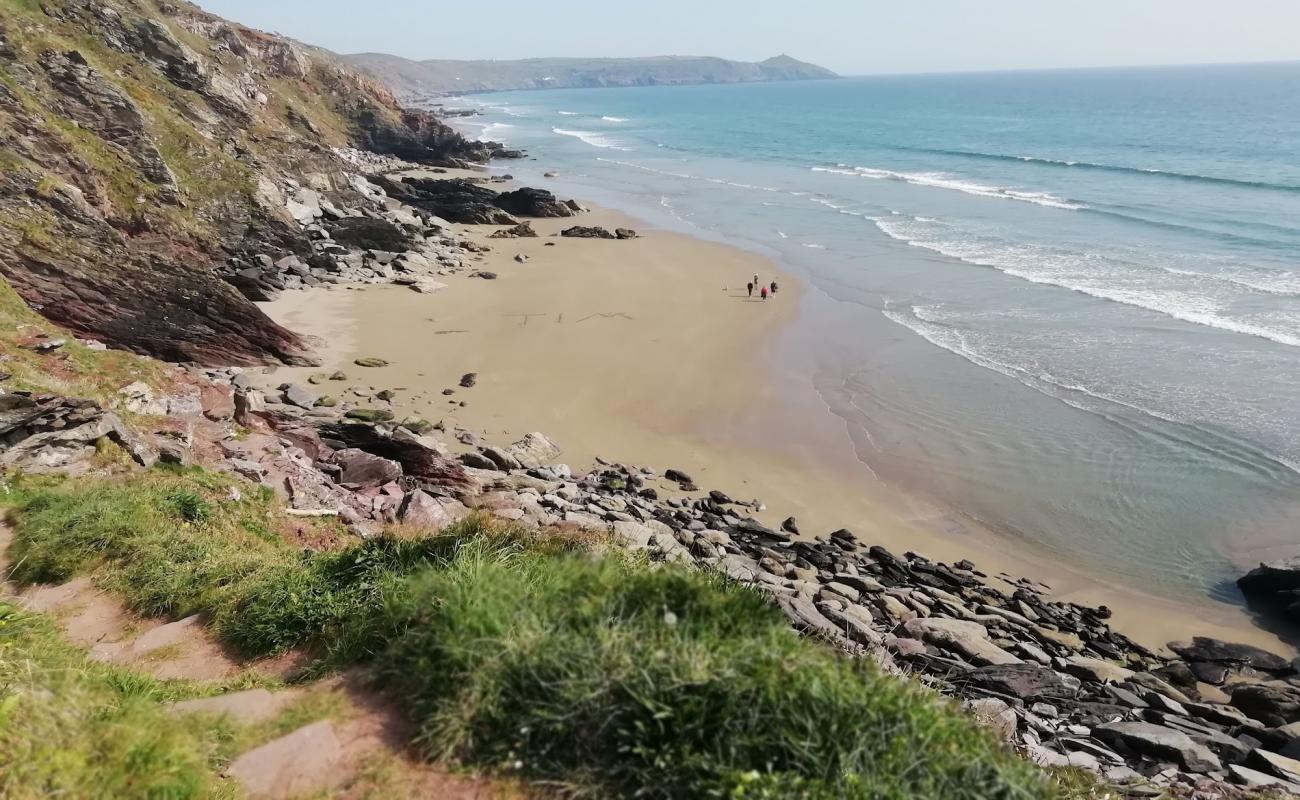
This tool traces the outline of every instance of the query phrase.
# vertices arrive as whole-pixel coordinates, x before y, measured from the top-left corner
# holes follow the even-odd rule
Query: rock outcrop
[[[351,181],[359,170],[340,153],[355,145],[420,164],[461,166],[511,154],[496,144],[467,141],[430,112],[401,110],[385,87],[347,67],[331,54],[222,20],[187,4],[154,4],[137,0],[47,0],[9,5],[0,23],[0,212],[0,273],[34,309],[78,335],[171,361],[230,364],[304,361],[304,346],[297,336],[272,322],[248,300],[272,295],[292,270],[257,263],[260,256],[274,264],[295,255],[310,268],[327,268],[310,226],[332,210],[372,200]],[[352,222],[355,248],[397,252],[389,229]]]

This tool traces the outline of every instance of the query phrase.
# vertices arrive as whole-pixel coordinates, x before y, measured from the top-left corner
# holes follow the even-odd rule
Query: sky
[[[886,0],[494,0],[490,3],[462,0],[198,0],[205,9],[240,22],[344,53],[385,52],[410,58],[501,59],[552,56],[712,55],[741,60],[757,60],[784,53],[848,74],[932,72],[1300,60],[1300,0]]]

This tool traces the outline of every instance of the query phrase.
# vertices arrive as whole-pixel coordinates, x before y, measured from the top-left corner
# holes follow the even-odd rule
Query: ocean
[[[1027,547],[1116,581],[1170,596],[1238,599],[1231,581],[1255,560],[1300,553],[1300,63],[858,78],[819,82],[502,93],[454,100],[483,114],[465,120],[473,134],[525,149],[535,158],[493,166],[534,184],[627,211],[650,222],[747,247],[775,258],[812,287],[786,349],[807,361],[807,379],[843,423],[860,459],[886,483],[927,498],[1004,537],[1008,547]]]

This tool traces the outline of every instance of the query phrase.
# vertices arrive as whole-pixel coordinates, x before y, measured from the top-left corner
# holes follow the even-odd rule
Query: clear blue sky
[[[411,58],[500,59],[547,56],[713,55],[753,61],[783,52],[850,74],[1285,60],[1300,59],[1300,0],[837,0],[524,0],[199,0],[206,9],[257,28],[287,35],[340,52],[382,51]]]

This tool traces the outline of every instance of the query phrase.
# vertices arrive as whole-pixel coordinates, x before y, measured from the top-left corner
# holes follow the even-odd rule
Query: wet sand
[[[266,382],[297,381],[341,368],[350,379],[317,387],[363,407],[367,402],[344,394],[346,388],[397,389],[395,412],[474,431],[492,443],[505,444],[530,431],[542,431],[564,447],[563,461],[580,470],[597,458],[691,473],[700,486],[767,504],[761,520],[772,526],[793,515],[806,535],[847,527],[863,541],[948,561],[969,557],[986,573],[1032,577],[1054,587],[1054,598],[1112,607],[1114,627],[1151,647],[1200,634],[1241,641],[1288,653],[1292,649],[1250,622],[1244,610],[1210,601],[1193,604],[1171,601],[1105,583],[921,501],[883,486],[857,458],[843,426],[807,382],[806,362],[780,335],[801,314],[805,288],[771,262],[748,252],[644,226],[615,212],[597,209],[576,219],[533,221],[537,239],[487,239],[494,228],[455,225],[456,232],[493,248],[474,267],[499,274],[495,281],[458,274],[438,279],[449,287],[431,295],[393,286],[289,292],[263,309],[288,328],[320,338],[319,369],[278,369]],[[643,236],[629,241],[583,240],[550,236],[574,224],[637,228]],[[762,282],[778,281],[780,292],[767,302],[747,297],[745,285],[756,272]],[[365,370],[352,362],[367,355],[387,359],[389,367]],[[474,388],[458,387],[462,374],[477,373]]]

